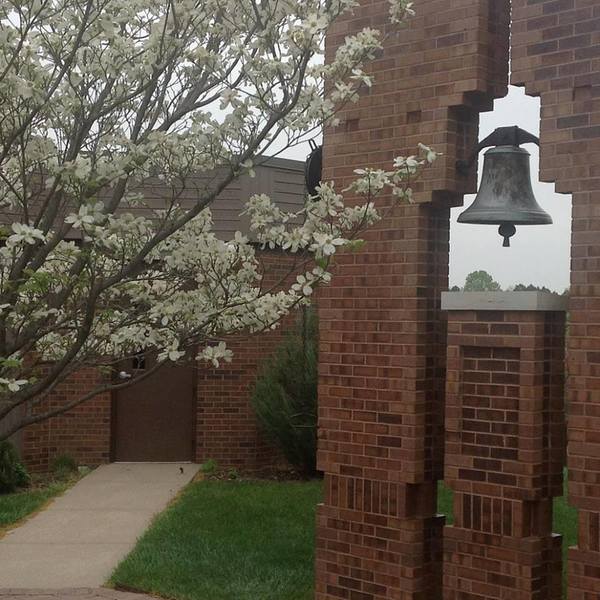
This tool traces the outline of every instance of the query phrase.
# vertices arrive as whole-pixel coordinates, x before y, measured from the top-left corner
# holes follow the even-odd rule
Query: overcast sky
[[[475,270],[483,269],[488,271],[503,288],[519,283],[541,285],[560,292],[569,286],[570,258],[571,195],[554,193],[554,184],[539,183],[539,153],[536,145],[530,144],[524,146],[532,155],[531,163],[533,187],[538,203],[553,217],[554,225],[545,226],[517,227],[517,235],[511,239],[511,248],[504,248],[496,226],[476,226],[456,223],[457,218],[464,208],[452,209],[450,268],[450,286],[463,285],[467,274]],[[539,136],[539,120],[540,108],[539,99],[526,96],[521,88],[511,87],[507,97],[495,103],[494,111],[481,114],[480,139],[484,138],[496,128],[502,126],[517,125]],[[475,196],[465,196],[465,208],[473,202]],[[483,151],[480,157],[480,169],[483,164]]]
[[[488,271],[504,289],[519,283],[542,285],[559,292],[564,291],[569,285],[570,255],[571,196],[554,193],[554,184],[539,183],[539,153],[536,145],[528,143],[525,147],[531,154],[531,165],[533,188],[538,202],[553,217],[554,225],[519,227],[510,248],[502,248],[502,239],[497,232],[497,226],[482,226],[457,224],[458,215],[473,202],[475,196],[465,196],[465,207],[452,210],[450,253],[450,287],[464,285],[465,279],[470,272],[482,269]],[[517,125],[539,136],[540,99],[527,97],[520,88],[511,87],[507,97],[496,102],[493,112],[481,113],[480,140],[485,137],[498,127]],[[308,145],[304,145],[285,151],[282,156],[303,160],[308,152]],[[480,155],[480,170],[483,164],[483,151]]]

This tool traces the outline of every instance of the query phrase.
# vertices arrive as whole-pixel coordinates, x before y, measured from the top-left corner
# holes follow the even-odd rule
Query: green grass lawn
[[[30,489],[14,493],[0,495],[0,536],[7,529],[26,517],[42,508],[49,500],[65,491],[73,482],[71,481],[57,481],[41,486],[36,486]]]
[[[321,482],[251,482],[205,481],[191,484],[177,501],[157,518],[133,551],[116,569],[110,582],[113,586],[152,593],[175,600],[313,600],[313,582],[315,506],[321,500]],[[564,535],[564,549],[576,542],[576,511],[561,498],[555,501],[555,531]],[[440,483],[438,512],[447,515],[451,524],[452,492]]]
[[[182,600],[308,600],[313,598],[313,581],[315,508],[321,497],[321,482],[235,482],[205,481],[191,484],[174,504],[158,517],[153,525],[140,540],[133,552],[117,567],[111,579],[114,586],[144,591]]]

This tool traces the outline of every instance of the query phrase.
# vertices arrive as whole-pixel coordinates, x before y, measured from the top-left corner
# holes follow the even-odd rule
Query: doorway
[[[176,462],[193,460],[195,425],[195,370],[192,365],[166,364],[157,371],[139,382],[115,392],[113,398],[113,425],[112,430],[113,460],[117,462]],[[152,368],[157,358],[147,355],[138,355],[125,362],[121,367],[125,375],[133,376],[140,371]]]

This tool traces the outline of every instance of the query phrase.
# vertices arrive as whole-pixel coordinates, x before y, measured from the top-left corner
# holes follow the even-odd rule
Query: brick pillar
[[[552,533],[552,498],[561,495],[565,445],[564,398],[564,343],[566,298],[551,294],[521,292],[497,293],[443,293],[442,307],[448,310],[448,338],[445,479],[454,492],[454,525],[445,528],[444,600],[468,599],[558,600],[562,597],[561,574],[561,538]]]
[[[475,177],[463,179],[455,169],[456,159],[468,156],[477,142],[479,111],[492,109],[493,99],[507,93],[509,0],[422,0],[414,4],[418,14],[401,30],[387,25],[389,4],[386,0],[363,0],[351,16],[336,22],[326,43],[329,56],[346,36],[367,26],[383,30],[389,38],[381,57],[372,64],[376,84],[355,104],[340,112],[341,126],[326,132],[324,144],[324,180],[333,180],[341,190],[354,178],[353,169],[366,166],[389,169],[395,156],[413,154],[419,141],[430,145],[444,155],[416,186],[416,204],[398,208],[364,235],[367,243],[363,251],[337,257],[333,283],[320,291],[319,468],[325,472],[325,497],[317,517],[316,599],[321,600],[435,600],[441,598],[441,520],[436,515],[436,485],[442,474],[443,444],[443,404],[445,373],[445,321],[440,309],[440,292],[447,288],[450,207],[460,204],[464,193],[476,191]],[[390,198],[381,198],[379,208],[389,206]]]
[[[569,600],[597,600],[600,596],[600,265],[600,60],[600,3],[596,0],[513,0],[512,83],[524,86],[528,94],[540,97],[542,110],[540,177],[542,181],[555,182],[557,191],[573,194],[571,298],[569,309],[569,335],[567,340],[569,433],[569,500],[579,511],[579,545],[570,551],[569,570]]]

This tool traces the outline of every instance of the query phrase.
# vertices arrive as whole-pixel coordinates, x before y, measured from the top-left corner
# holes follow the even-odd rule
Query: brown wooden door
[[[164,462],[191,461],[193,457],[194,418],[194,395],[195,389],[193,366],[167,364],[157,371],[143,380],[115,393],[113,408],[114,412],[113,431],[113,457],[115,461],[134,462]],[[150,368],[154,360],[149,357],[136,357],[123,365],[122,369],[125,373],[134,374],[136,370]]]

